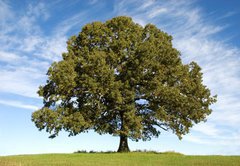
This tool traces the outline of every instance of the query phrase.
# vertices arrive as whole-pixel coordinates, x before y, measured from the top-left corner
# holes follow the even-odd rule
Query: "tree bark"
[[[117,152],[130,152],[128,145],[128,139],[127,135],[121,133],[120,136],[120,140],[119,147]],[[124,114],[124,112],[120,112],[121,122],[121,131],[124,132],[125,130]]]
[[[127,136],[120,135],[120,142],[119,147],[117,152],[130,152],[130,150],[128,146],[128,140]]]

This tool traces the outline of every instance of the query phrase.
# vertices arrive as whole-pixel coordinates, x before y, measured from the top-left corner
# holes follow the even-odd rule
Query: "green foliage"
[[[207,115],[211,113],[210,105],[216,102],[216,97],[212,97],[208,88],[202,84],[202,77],[201,68],[194,62],[184,65],[181,60],[179,51],[172,47],[172,37],[158,29],[155,25],[149,24],[143,27],[133,22],[131,18],[120,16],[104,22],[94,22],[84,26],[78,36],[73,36],[68,40],[67,52],[62,54],[62,60],[52,64],[47,73],[48,77],[47,83],[39,89],[38,94],[44,98],[44,107],[32,114],[32,120],[40,130],[46,129],[47,132],[51,133],[51,138],[57,136],[60,130],[68,131],[70,136],[73,136],[91,129],[100,134],[108,133],[114,136],[123,136],[136,141],[140,139],[145,140],[150,140],[152,136],[158,137],[162,129],[165,130],[170,130],[180,138],[185,134],[189,132],[189,128],[195,124],[206,120]]]

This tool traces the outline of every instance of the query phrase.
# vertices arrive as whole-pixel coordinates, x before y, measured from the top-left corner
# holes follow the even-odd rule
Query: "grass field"
[[[194,156],[175,154],[169,154],[141,153],[131,152],[133,153],[86,153],[64,154],[52,154],[30,155],[24,155],[12,156],[0,157],[0,166],[101,166],[123,166],[127,165],[132,166],[189,166],[240,166],[240,156]]]

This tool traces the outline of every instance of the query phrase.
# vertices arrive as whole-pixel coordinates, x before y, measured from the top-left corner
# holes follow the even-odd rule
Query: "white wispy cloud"
[[[0,92],[9,93],[15,94],[23,96],[36,98],[38,97],[37,93],[36,93],[40,84],[43,84],[46,77],[46,72],[48,68],[52,61],[60,59],[62,53],[66,48],[66,38],[64,34],[62,36],[58,36],[54,34],[49,36],[45,36],[42,30],[42,27],[38,24],[39,20],[46,21],[50,16],[50,15],[45,4],[41,2],[33,4],[30,4],[26,7],[26,11],[22,13],[18,13],[12,9],[5,1],[0,1],[1,5],[1,16],[7,16],[5,17],[1,17],[1,26],[8,30],[0,32],[0,43],[2,47],[0,49],[0,60],[1,64],[0,73]]]
[[[15,25],[15,30],[17,30],[17,35],[41,35],[42,31],[42,30],[39,24],[40,21],[46,21],[50,16],[49,11],[48,13],[47,6],[42,2],[38,2],[33,4],[31,3],[27,6],[26,11],[23,13],[19,13],[19,15],[18,15],[12,11],[13,14],[17,17],[12,20],[15,22],[14,27]]]
[[[18,61],[22,58],[12,53],[8,52],[0,51],[0,61],[4,62],[8,62],[9,63]]]
[[[42,37],[33,35],[31,35],[27,36],[27,37],[23,39],[22,43],[23,44],[19,46],[19,50],[23,51],[24,52],[32,52],[36,50],[40,46],[44,43],[44,41]]]
[[[0,20],[1,22],[7,18],[13,17],[9,4],[5,2],[1,1],[0,2]]]
[[[99,1],[97,0],[90,0],[89,3],[91,5],[93,5],[97,3]]]
[[[215,124],[213,123],[202,123],[197,125],[196,125],[191,129],[194,131],[200,132],[201,133],[207,136],[218,136],[220,133],[219,129],[217,129]]]
[[[41,18],[45,20],[47,20],[50,16],[49,12],[46,5],[42,2],[40,2],[36,4],[29,4],[26,14],[26,15],[30,16],[30,17]]]
[[[1,104],[14,107],[19,108],[27,109],[31,110],[35,110],[39,109],[37,106],[26,104],[19,101],[9,100],[4,100],[0,99],[0,104]]]
[[[216,123],[222,124],[231,128],[238,128],[238,124],[240,123],[240,107],[239,96],[226,94],[221,94],[223,95],[219,95],[218,100],[218,105],[217,103],[214,107],[214,109],[218,111],[214,111],[210,117],[211,121],[215,122]],[[229,82],[230,87],[231,86],[231,82]]]
[[[149,1],[144,1],[140,7],[138,8],[142,10],[143,9],[145,9],[153,5],[154,5],[155,1],[156,0],[147,0]]]
[[[38,90],[39,84],[39,83],[43,83],[44,78],[46,78],[45,74],[48,66],[49,66],[49,63],[25,56],[21,56],[17,54],[12,52],[12,53],[1,51],[0,52],[0,62],[2,62],[0,70],[0,92],[10,93],[28,97],[32,97],[37,98],[38,96],[36,92]]]
[[[223,19],[224,19],[228,18],[237,14],[237,12],[235,11],[230,11],[226,13],[222,16],[218,18],[218,20]]]
[[[0,31],[0,43],[2,47],[0,49],[0,62],[3,62],[0,71],[0,92],[16,94],[23,96],[36,98],[38,97],[37,92],[39,85],[44,84],[46,79],[46,73],[48,68],[53,61],[57,61],[61,59],[61,54],[66,51],[66,42],[68,38],[68,32],[75,28],[79,28],[82,23],[87,20],[86,12],[77,13],[56,24],[51,30],[50,35],[45,35],[42,27],[39,22],[44,22],[51,18],[51,14],[49,10],[52,6],[48,4],[48,6],[42,2],[33,2],[27,5],[24,12],[15,11],[4,1],[0,1],[1,15],[1,26],[4,27],[5,31]]]
[[[87,20],[87,14],[89,14],[88,12],[84,11],[85,12],[80,12],[68,18],[67,18],[58,24],[55,28],[54,32],[59,36],[65,35],[71,30],[76,27],[79,28],[81,24]]]
[[[11,70],[7,70],[1,69],[0,72],[1,77],[0,80],[0,92],[4,92],[21,95],[23,96],[36,98],[38,96],[36,92],[37,92],[39,86],[39,82],[43,82],[41,81],[46,77],[40,73],[31,71],[32,70],[25,70],[25,68],[17,68],[17,70],[15,69]]]
[[[160,15],[161,14],[167,13],[168,9],[167,11],[167,8],[157,7],[159,8],[156,8],[149,12],[148,15],[149,18],[153,18]]]
[[[234,134],[232,134],[229,136],[223,136],[213,137],[209,137],[198,135],[199,136],[193,135],[186,135],[183,139],[183,140],[192,142],[200,144],[205,144],[215,146],[221,146],[236,147],[240,146],[240,141],[239,143],[240,135],[239,131]]]

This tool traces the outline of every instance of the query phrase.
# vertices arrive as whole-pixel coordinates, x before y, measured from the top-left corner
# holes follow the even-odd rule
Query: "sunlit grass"
[[[148,166],[157,165],[164,166],[162,165],[169,166],[202,166],[240,166],[240,156],[192,156],[169,152],[163,153],[155,153],[147,152],[149,153],[139,152],[133,152],[131,153],[85,153],[63,154],[52,154],[30,155],[24,155],[12,156],[0,157],[0,166],[82,166],[80,165],[87,166],[101,166],[99,165],[108,166],[112,165],[117,166],[125,165],[134,166]]]

